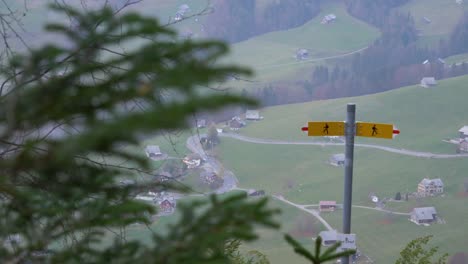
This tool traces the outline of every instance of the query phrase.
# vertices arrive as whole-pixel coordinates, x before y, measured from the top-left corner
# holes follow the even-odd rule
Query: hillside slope
[[[391,145],[397,147],[416,150],[446,153],[454,153],[454,146],[441,141],[446,138],[457,137],[459,128],[468,124],[467,112],[468,108],[466,100],[468,93],[466,85],[468,81],[468,75],[440,81],[436,87],[428,89],[416,85],[402,88],[382,93],[358,97],[319,101],[266,108],[262,112],[264,120],[248,126],[240,133],[255,137],[278,139],[307,140],[323,140],[319,138],[311,138],[300,132],[300,127],[304,126],[308,121],[333,120],[345,120],[346,111],[346,104],[350,102],[356,103],[357,107],[356,119],[360,121],[387,123],[394,123],[401,131],[401,135],[393,140],[370,140],[363,138],[356,138],[357,142]]]

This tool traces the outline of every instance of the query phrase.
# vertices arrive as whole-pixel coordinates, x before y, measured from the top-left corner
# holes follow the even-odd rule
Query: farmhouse
[[[297,60],[305,60],[309,58],[309,51],[306,49],[299,49],[298,51],[297,49],[295,56]]]
[[[444,184],[440,178],[434,179],[430,179],[424,178],[418,185],[417,191],[419,195],[426,196],[431,196],[437,194],[443,193],[444,188]]]
[[[247,110],[246,113],[246,119],[249,120],[258,120],[262,119],[258,110]]]
[[[458,151],[459,153],[462,152],[468,152],[468,139],[462,139],[464,140],[460,140],[458,147]]]
[[[175,210],[176,204],[175,200],[171,199],[166,199],[159,203],[159,208],[161,213],[166,214],[172,214]]]
[[[242,122],[236,119],[232,120],[231,120],[229,124],[230,129],[236,131],[243,127],[245,124]]]
[[[179,12],[178,11],[175,15],[174,19],[175,21],[179,21],[183,19],[183,14]]]
[[[160,171],[162,172],[159,172],[154,175],[155,179],[156,182],[160,183],[168,181],[172,179],[173,177],[170,172],[164,171]]]
[[[338,154],[335,154],[330,157],[329,161],[331,165],[336,166],[343,166],[345,163],[345,155],[342,153]]]
[[[334,14],[329,14],[325,16],[324,17],[321,22],[321,24],[327,24],[335,21],[336,19],[336,15]]]
[[[146,145],[145,151],[148,158],[155,159],[156,157],[156,159],[162,156],[162,153],[159,147],[160,146],[154,145],[148,145],[147,147]]]
[[[322,245],[326,246],[335,244],[338,240],[338,236],[337,232],[333,230],[334,231],[321,231],[319,234],[319,235],[322,239]]]
[[[460,137],[460,139],[467,139],[468,137],[468,126],[464,126],[458,130]]]
[[[434,77],[426,77],[422,78],[422,79],[420,83],[420,86],[427,88],[429,87],[436,86],[437,84],[437,83]]]
[[[181,4],[183,5],[179,6],[179,10],[176,13],[174,19],[175,21],[179,21],[183,19],[185,14],[190,11],[190,9],[188,5],[186,4]]]
[[[199,119],[201,120],[197,120],[196,123],[197,128],[203,128],[207,126],[207,123],[205,119]]]
[[[248,192],[248,195],[251,196],[263,196],[265,195],[265,191],[263,190],[252,190]]]
[[[335,211],[336,207],[336,201],[320,201],[319,204],[319,210],[322,211]]]
[[[199,166],[200,166],[201,162],[201,158],[199,154],[194,153],[185,157],[182,161],[185,165],[186,164],[189,169],[195,168]]]
[[[215,172],[205,172],[207,171],[200,173],[200,180],[204,183],[208,185],[213,189],[216,189],[222,186],[224,181],[223,179],[218,176]]]
[[[416,223],[417,224],[422,224],[435,222],[437,219],[437,213],[434,207],[422,207],[420,208],[414,208],[411,213],[411,217],[410,219],[411,221]]]

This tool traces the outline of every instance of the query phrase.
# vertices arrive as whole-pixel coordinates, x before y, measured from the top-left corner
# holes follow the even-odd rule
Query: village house
[[[468,126],[464,126],[458,130],[460,139],[468,139]]]
[[[156,173],[154,177],[155,177],[155,181],[159,183],[165,182],[170,180],[174,177],[169,172],[165,171],[161,171],[161,172]]]
[[[207,123],[205,119],[199,119],[201,120],[197,120],[196,123],[196,127],[199,128],[205,128],[207,125]]]
[[[195,153],[193,153],[185,157],[182,161],[185,165],[186,164],[189,169],[195,168],[201,165],[201,162],[202,160],[199,154]]]
[[[176,12],[175,16],[174,17],[174,21],[179,21],[183,19],[183,14],[179,12]]]
[[[295,58],[298,60],[305,60],[309,58],[309,51],[306,49],[300,49],[296,51]]]
[[[191,11],[190,10],[189,6],[186,4],[182,4],[184,5],[179,6],[179,8],[175,15],[174,19],[175,21],[179,21],[183,19],[187,12]]]
[[[334,230],[330,231],[321,231],[319,234],[319,235],[322,239],[322,245],[327,246],[335,244],[338,240],[338,233]]]
[[[159,203],[159,213],[166,214],[171,214],[175,211],[176,205],[176,203],[174,199],[173,198],[169,198],[164,200]]]
[[[345,163],[345,155],[342,153],[338,154],[335,154],[330,157],[329,162],[331,165],[336,166],[343,166]]]
[[[434,77],[426,77],[422,78],[422,79],[420,83],[420,86],[427,88],[432,87],[437,85],[437,83]]]
[[[262,119],[258,110],[247,110],[245,116],[247,121],[248,120],[258,120]]]
[[[468,139],[463,139],[462,141],[461,139],[458,145],[458,150],[457,148],[458,153],[464,152],[468,152]]]
[[[329,14],[325,16],[324,17],[321,22],[321,24],[327,24],[335,21],[336,19],[336,15],[334,14]]]
[[[209,172],[205,171],[205,172],[200,173],[200,180],[204,183],[210,186],[210,188],[215,189],[216,189],[222,186],[224,181],[223,179],[218,176],[215,172]]]
[[[243,122],[236,119],[229,121],[229,126],[231,130],[236,131],[243,127],[244,125],[245,127],[245,123],[243,123]]]
[[[319,209],[322,213],[322,211],[327,211],[332,212],[330,211],[335,211],[336,207],[337,207],[336,202],[337,201],[320,201],[319,204]]]
[[[415,223],[418,224],[427,224],[435,222],[437,219],[437,213],[434,207],[422,207],[420,208],[415,208],[412,210],[410,220]]]
[[[147,147],[146,145],[145,151],[148,158],[155,159],[160,158],[162,155],[162,153],[159,147],[160,146],[154,145],[148,145]]]
[[[426,196],[430,196],[443,193],[444,188],[444,184],[440,178],[434,179],[430,179],[424,178],[418,185],[417,191],[419,195]]]
[[[263,190],[250,190],[248,193],[249,196],[263,196],[265,195],[265,191]]]

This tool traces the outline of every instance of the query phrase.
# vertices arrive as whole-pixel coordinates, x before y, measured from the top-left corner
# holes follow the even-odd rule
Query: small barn
[[[333,231],[321,231],[319,234],[319,235],[322,239],[322,245],[327,246],[335,244],[337,241],[338,243],[338,234],[336,231],[332,230]]]
[[[298,51],[297,49],[295,56],[297,60],[305,60],[309,58],[309,51],[306,49],[299,49]]]
[[[197,128],[205,128],[207,125],[207,123],[205,119],[199,119],[201,120],[197,120],[196,123]]]
[[[432,22],[429,18],[425,17],[423,17],[422,20],[424,23],[429,24]]]
[[[460,138],[461,139],[467,139],[468,137],[468,126],[464,126],[458,130]]]
[[[338,154],[336,154],[332,155],[329,159],[329,163],[334,166],[344,166],[345,162],[345,155],[342,153]]]
[[[324,211],[329,211],[327,212],[335,211],[336,207],[337,207],[336,202],[337,201],[320,201],[319,204],[319,209],[321,212]]]
[[[329,15],[325,15],[321,22],[321,24],[327,24],[335,21],[337,17],[336,16],[335,14],[327,14]]]
[[[435,208],[433,207],[421,207],[419,208],[414,208],[411,213],[411,217],[410,220],[415,223],[418,224],[427,224],[435,222],[437,219],[437,213]]]
[[[427,88],[432,87],[437,85],[437,82],[434,77],[426,77],[422,78],[422,79],[420,83],[420,86]]]
[[[236,119],[233,120],[231,120],[229,124],[230,129],[236,131],[243,127],[246,124],[242,124],[244,123]]]
[[[201,165],[202,159],[200,155],[196,153],[194,153],[185,157],[182,161],[182,162],[188,166],[186,167],[190,169],[198,167]]]
[[[248,195],[251,196],[263,196],[265,195],[265,191],[263,190],[253,190],[249,192]]]
[[[464,139],[460,141],[458,145],[458,152],[468,152],[468,139]]]
[[[162,156],[162,153],[159,146],[155,145],[150,145],[146,146],[145,150],[147,157],[153,159],[158,158]]]
[[[225,181],[214,172],[210,172],[206,171],[200,174],[200,180],[205,184],[209,186],[210,188],[215,189],[216,189],[222,186],[224,182]]]
[[[174,21],[179,21],[183,19],[184,17],[182,13],[178,12],[177,12],[174,17]]]
[[[245,118],[246,116],[246,120],[258,120],[262,119],[260,115],[260,112],[257,110],[247,110],[246,113]]]
[[[159,203],[159,208],[161,213],[166,214],[172,214],[175,210],[176,205],[175,200],[171,199],[166,199]]]

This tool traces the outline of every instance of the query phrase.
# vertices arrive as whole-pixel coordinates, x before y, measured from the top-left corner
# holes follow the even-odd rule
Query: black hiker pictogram
[[[323,133],[329,134],[328,127],[329,129],[328,123],[326,123],[324,127]]]
[[[372,136],[379,134],[378,133],[378,131],[376,130],[378,130],[375,124],[374,124],[372,128]]]

